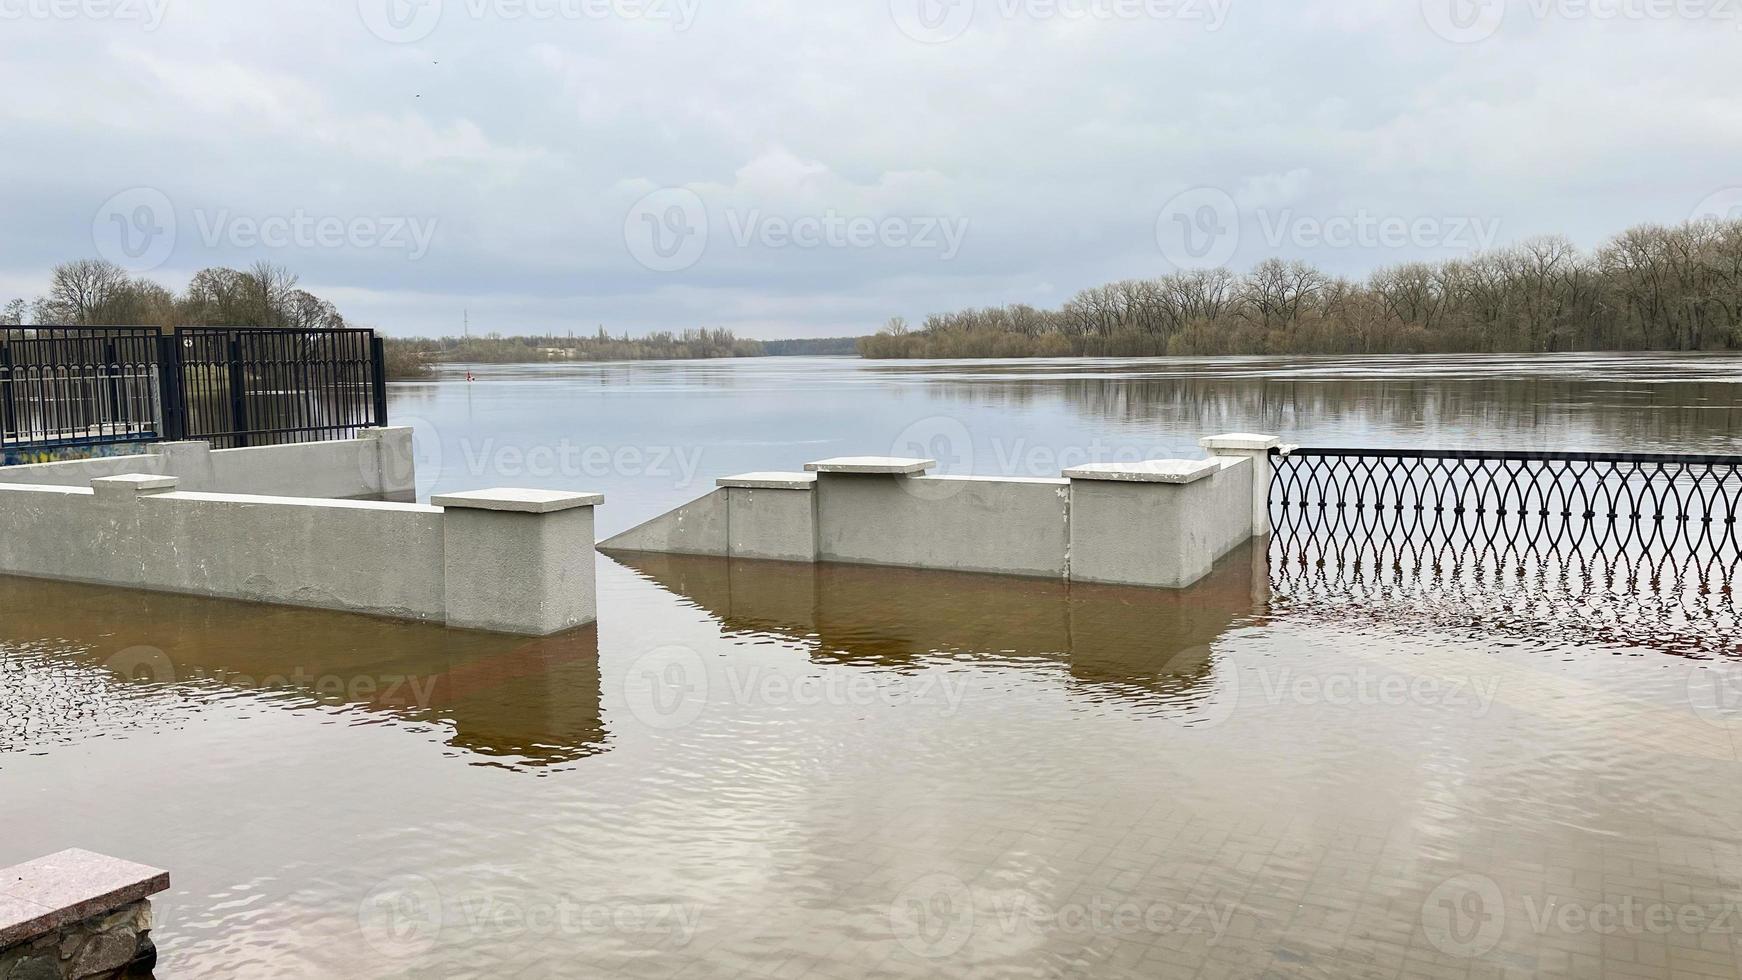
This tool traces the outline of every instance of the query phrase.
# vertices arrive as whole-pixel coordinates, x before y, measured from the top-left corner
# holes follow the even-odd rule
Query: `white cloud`
[[[1048,18],[1047,5],[981,0],[958,39],[925,45],[902,33],[887,0],[848,4],[793,0],[700,1],[688,30],[651,20],[507,18],[452,0],[427,38],[393,45],[370,34],[354,0],[288,5],[176,0],[154,32],[123,22],[8,22],[0,121],[9,152],[0,155],[0,302],[43,282],[53,262],[92,253],[90,222],[101,202],[131,186],[163,189],[189,229],[193,210],[249,215],[415,216],[440,222],[428,257],[351,248],[250,251],[182,235],[161,276],[170,281],[206,264],[282,261],[358,318],[399,334],[451,329],[462,306],[500,329],[645,329],[722,325],[765,336],[869,331],[887,317],[1004,301],[1056,303],[1081,286],[1164,269],[1154,236],[1158,210],[1183,188],[1220,186],[1247,208],[1281,208],[1313,220],[1361,212],[1402,218],[1460,216],[1498,220],[1505,239],[1558,230],[1588,244],[1635,221],[1678,221],[1715,190],[1742,184],[1742,67],[1733,24],[1537,19],[1517,4],[1492,40],[1460,45],[1434,35],[1414,0],[1235,0],[1218,30],[1178,18]],[[961,250],[737,245],[717,222],[700,262],[670,274],[638,266],[624,239],[625,216],[640,197],[662,186],[694,189],[713,216],[966,219]],[[1422,256],[1402,249],[1296,250],[1286,253],[1346,273]],[[1245,235],[1234,262],[1244,267],[1268,255],[1262,236]]]

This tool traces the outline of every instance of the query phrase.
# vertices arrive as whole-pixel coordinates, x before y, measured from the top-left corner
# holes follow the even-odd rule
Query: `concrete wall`
[[[372,501],[350,501],[178,491],[176,478],[136,474],[99,478],[86,488],[0,484],[0,573],[356,612],[540,636],[594,619],[591,508],[600,498],[529,491],[491,491],[456,496],[448,507]]]
[[[1049,578],[1096,583],[1182,588],[1208,576],[1216,562],[1246,540],[1269,533],[1267,502],[1274,437],[1238,434],[1203,440],[1212,458],[1089,465],[1067,471],[1062,479],[1016,479],[924,475],[933,460],[884,457],[843,457],[806,464],[807,473],[759,473],[723,478],[716,492],[600,544],[606,552],[680,554],[875,565]]]
[[[1183,483],[1098,479],[1071,480],[1071,577],[1074,581],[1183,588],[1208,575],[1217,560],[1253,536],[1251,507],[1253,463],[1247,458],[1224,458],[1207,475]]]
[[[821,472],[818,490],[818,559],[828,561],[1061,578],[1067,573],[1069,483],[1065,480],[1030,480]]]
[[[341,499],[408,501],[415,500],[415,468],[412,452],[412,430],[406,426],[363,430],[358,439],[214,450],[205,442],[156,443],[139,455],[0,467],[0,484],[86,487],[92,479],[125,474],[173,475],[185,491]]]

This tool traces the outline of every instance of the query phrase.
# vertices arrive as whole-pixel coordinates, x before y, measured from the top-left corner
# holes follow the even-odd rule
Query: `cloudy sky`
[[[179,289],[196,268],[268,259],[288,266],[355,320],[397,335],[457,332],[465,309],[476,331],[644,330],[718,325],[761,338],[865,334],[889,317],[1011,301],[1054,306],[1085,285],[1215,262],[1243,269],[1268,256],[1298,257],[1344,274],[1558,232],[1588,246],[1629,225],[1742,209],[1742,0],[2,0],[0,300],[38,295],[54,262],[101,254]]]

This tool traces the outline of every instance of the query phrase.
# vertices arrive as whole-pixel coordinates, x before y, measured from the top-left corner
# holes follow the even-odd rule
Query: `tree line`
[[[0,307],[0,325],[89,326],[155,326],[168,331],[178,326],[249,326],[306,329],[343,328],[348,323],[332,303],[299,288],[299,276],[280,266],[260,261],[245,271],[215,266],[197,272],[180,294],[103,259],[86,259],[58,264],[51,272],[47,293],[32,300],[14,299]]]
[[[595,335],[542,335],[506,336],[494,332],[475,337],[395,338],[386,339],[387,363],[390,378],[416,378],[430,375],[436,362],[481,363],[520,363],[586,361],[674,360],[765,356],[762,343],[738,338],[727,329],[690,329],[679,332],[659,331],[641,337],[611,336],[602,326]]]
[[[1333,276],[1300,261],[1266,260],[1243,276],[1221,267],[1118,282],[1083,290],[1055,310],[1019,304],[931,315],[916,331],[899,317],[859,343],[860,354],[874,358],[901,358],[1578,351],[1583,350],[1742,350],[1742,220],[1703,219],[1674,226],[1648,225],[1632,228],[1588,253],[1561,237],[1533,238],[1518,245],[1445,262],[1414,262],[1381,269],[1360,282]]]

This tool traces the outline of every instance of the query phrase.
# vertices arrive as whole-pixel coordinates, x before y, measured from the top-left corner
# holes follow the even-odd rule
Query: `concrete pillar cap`
[[[1106,463],[1090,464],[1065,470],[1063,476],[1073,480],[1188,484],[1210,476],[1222,467],[1216,460],[1149,460],[1135,463]]]
[[[1270,435],[1246,433],[1230,433],[1202,438],[1199,445],[1207,450],[1266,451],[1281,446],[1280,437]]]
[[[815,473],[773,472],[755,472],[718,478],[715,483],[719,487],[729,488],[813,490],[818,479]]]
[[[827,459],[804,464],[807,471],[819,473],[874,474],[889,474],[908,475],[922,473],[938,465],[935,459],[875,456],[850,456]]]
[[[430,503],[435,507],[462,509],[476,509],[520,513],[543,514],[599,505],[604,502],[604,494],[596,493],[510,488],[495,488],[490,489],[433,496]]]
[[[180,483],[177,477],[151,474],[126,474],[114,476],[95,478],[90,481],[94,494],[103,497],[129,497],[174,491]]]

